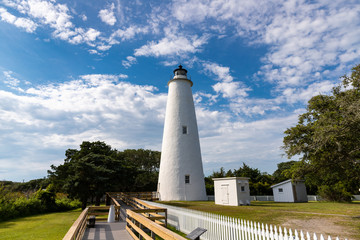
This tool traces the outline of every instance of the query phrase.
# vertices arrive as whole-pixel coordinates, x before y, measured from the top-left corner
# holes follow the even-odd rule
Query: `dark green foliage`
[[[346,188],[344,184],[340,181],[339,182],[331,186],[325,184],[320,186],[318,192],[319,190],[319,195],[326,199],[339,201],[340,202],[350,202],[352,199],[352,194],[349,193]]]
[[[44,213],[56,211],[64,211],[77,208],[80,206],[78,201],[73,201],[69,199],[64,195],[60,198],[55,196],[52,189],[50,187],[45,190],[39,190],[38,192],[31,194],[28,193],[26,194],[18,192],[13,192],[12,189],[8,188],[3,185],[0,185],[0,221],[21,217]]]
[[[274,182],[272,176],[265,173],[261,173],[258,169],[250,167],[243,162],[243,166],[238,169],[230,170],[226,171],[222,166],[219,171],[213,171],[213,174],[205,178],[206,191],[208,195],[214,195],[214,183],[212,178],[235,177],[248,177],[249,179],[250,195],[272,195],[272,190],[270,187]]]
[[[157,182],[160,158],[160,152],[142,149],[136,150],[129,149],[122,152],[116,150],[107,145],[103,142],[83,142],[80,146],[80,150],[70,149],[66,150],[66,157],[64,164],[57,166],[51,165],[52,170],[49,173],[49,177],[58,191],[68,193],[70,197],[80,199],[83,208],[85,208],[88,200],[95,198],[96,205],[100,205],[100,199],[106,192],[119,191],[127,192],[128,191],[155,191],[157,186]]]
[[[213,181],[211,176],[207,177],[205,177],[205,181],[206,193],[208,195],[214,195],[214,181]]]
[[[38,190],[35,195],[36,199],[40,200],[42,206],[46,209],[50,211],[54,210],[56,209],[56,205],[55,200],[56,195],[54,187],[51,183],[45,190],[41,189]]]
[[[357,194],[360,186],[360,87],[360,65],[354,67],[351,76],[344,76],[342,84],[334,88],[331,96],[320,95],[313,97],[308,103],[307,112],[299,116],[298,124],[294,127],[290,128],[285,131],[284,144],[284,148],[287,155],[290,158],[296,155],[301,155],[300,161],[292,166],[290,176],[295,179],[304,178],[307,184],[319,186],[319,193],[323,198],[333,201],[348,201],[351,194]]]
[[[273,174],[274,180],[275,183],[279,183],[289,179],[290,178],[289,173],[289,171],[294,164],[296,164],[296,161],[288,161],[286,162],[282,162],[278,164],[277,165],[278,168],[277,169]]]

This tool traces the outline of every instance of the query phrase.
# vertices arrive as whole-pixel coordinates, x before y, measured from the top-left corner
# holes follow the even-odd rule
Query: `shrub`
[[[333,185],[324,185],[320,186],[318,192],[320,196],[324,199],[329,201],[344,202],[351,202],[352,194],[346,190],[346,188],[342,182],[339,182]]]
[[[44,208],[48,211],[52,211],[56,210],[56,205],[55,200],[56,194],[54,188],[52,184],[50,184],[45,190],[39,189],[36,193],[36,198],[40,200]]]
[[[80,201],[76,200],[71,200],[64,194],[57,194],[53,191],[53,187],[49,185],[46,190],[38,190],[35,194],[31,195],[27,195],[17,192],[10,192],[6,190],[0,186],[0,221],[8,220],[19,217],[23,217],[37,214],[50,212],[57,211],[64,211],[79,208],[81,205]]]
[[[64,211],[79,208],[81,207],[81,202],[78,200],[72,200],[66,197],[67,198],[56,199],[57,212],[58,211]]]

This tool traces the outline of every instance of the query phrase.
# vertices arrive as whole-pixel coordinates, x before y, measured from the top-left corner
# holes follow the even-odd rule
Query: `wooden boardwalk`
[[[125,229],[126,225],[126,209],[130,209],[131,208],[121,202],[120,217],[121,218],[119,222],[110,223],[104,222],[96,222],[95,227],[93,228],[87,228],[84,234],[83,240],[133,240],[133,239],[130,235]]]

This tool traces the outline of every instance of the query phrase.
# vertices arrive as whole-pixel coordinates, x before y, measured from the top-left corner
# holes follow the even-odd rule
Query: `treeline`
[[[296,162],[297,161],[289,161],[277,164],[278,168],[273,174],[269,174],[265,172],[261,172],[258,168],[252,168],[245,163],[237,169],[229,170],[226,171],[222,166],[219,171],[215,171],[209,176],[205,178],[206,190],[208,195],[214,195],[214,185],[213,178],[236,177],[248,177],[249,179],[250,195],[271,195],[273,194],[271,186],[277,183],[284,181],[288,179],[289,171]],[[308,194],[316,194],[316,189],[309,186],[308,189]]]
[[[136,150],[131,149],[119,151],[104,143],[99,141],[95,142],[90,142],[84,141],[80,146],[80,150],[70,149],[66,150],[66,157],[63,164],[56,166],[52,165],[49,174],[49,179],[54,185],[57,192],[63,192],[68,194],[70,198],[79,199],[82,204],[82,208],[85,208],[89,199],[93,199],[96,205],[100,205],[100,199],[106,192],[117,191],[156,191],[160,159],[160,152],[156,151],[140,149]]]
[[[5,181],[0,182],[0,221],[37,214],[68,210],[78,208],[81,206],[79,201],[68,198],[66,194],[56,193],[54,186],[44,179],[39,179],[25,183],[16,183]],[[44,185],[48,184],[45,189],[40,188],[36,191],[33,189],[39,186],[38,184],[33,185],[36,181],[41,185],[44,184]]]

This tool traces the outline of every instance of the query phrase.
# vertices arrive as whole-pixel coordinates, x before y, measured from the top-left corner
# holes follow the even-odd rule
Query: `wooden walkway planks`
[[[120,220],[121,221],[112,223],[102,222],[96,222],[95,227],[96,228],[87,228],[84,235],[83,240],[119,240],[117,239],[124,240],[133,240],[133,239],[130,234],[126,231],[126,210],[129,209],[133,209],[128,206],[122,202],[121,206],[120,215]]]
[[[84,240],[113,240],[117,239],[126,240],[134,240],[126,230],[126,223],[125,221],[121,221],[119,222],[112,223],[102,222],[98,222],[95,224],[95,228],[90,228],[86,229],[83,239]]]

